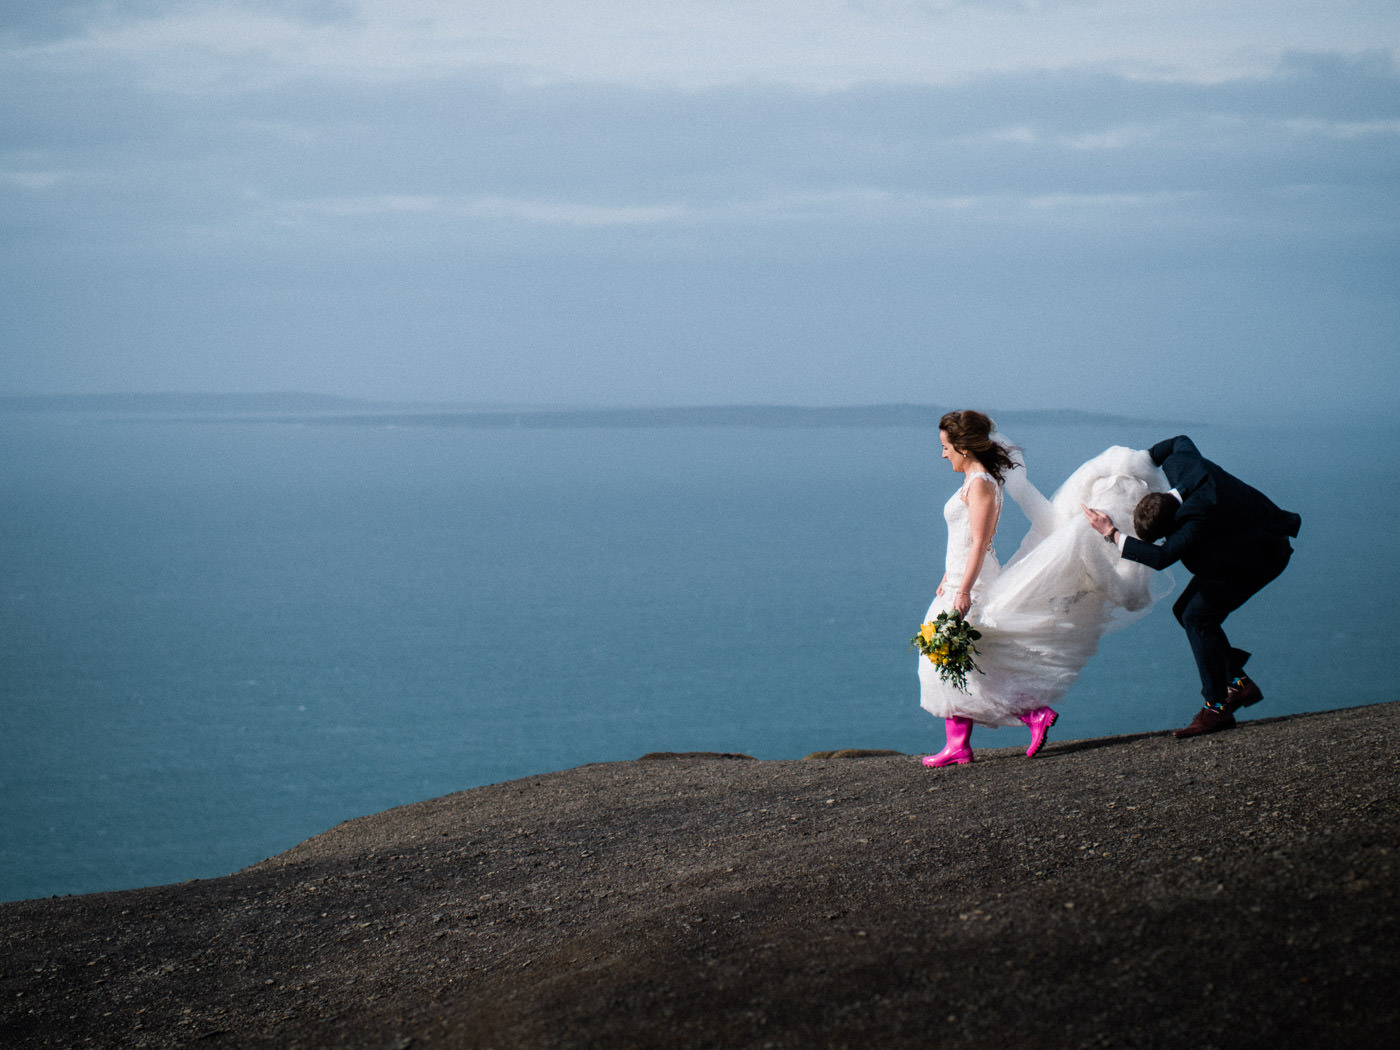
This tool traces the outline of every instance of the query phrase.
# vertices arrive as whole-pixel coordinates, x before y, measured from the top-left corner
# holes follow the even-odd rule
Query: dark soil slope
[[[349,822],[242,873],[182,885],[0,905],[0,1046],[19,1047],[386,1048],[877,1047],[1390,1047],[1399,1022],[1400,703],[1245,723],[1235,731],[1183,742],[1164,734],[1051,744],[1033,761],[1012,750],[982,752],[972,766],[927,771],[912,756],[841,753],[781,763],[734,756],[662,756],[588,767],[481,788]]]

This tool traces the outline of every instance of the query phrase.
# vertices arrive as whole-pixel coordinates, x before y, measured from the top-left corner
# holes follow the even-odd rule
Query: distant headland
[[[933,429],[950,406],[908,403],[812,406],[761,404],[650,406],[600,406],[514,405],[374,401],[308,393],[261,394],[155,393],[0,396],[0,414],[83,414],[156,417],[202,421],[217,419],[297,424],[497,429],[740,427],[772,429],[904,427]],[[1024,425],[1124,425],[1151,422],[1128,416],[1069,409],[998,410],[988,406],[1000,422]]]

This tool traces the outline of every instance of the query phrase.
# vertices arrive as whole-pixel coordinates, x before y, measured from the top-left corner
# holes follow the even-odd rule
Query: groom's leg
[[[1249,552],[1250,557],[1243,557],[1239,559],[1244,572],[1241,586],[1247,590],[1247,597],[1251,597],[1283,572],[1291,558],[1292,549],[1286,538],[1266,534],[1254,536]],[[1231,712],[1263,700],[1262,690],[1243,671],[1251,654],[1245,650],[1232,648],[1229,655],[1229,674],[1230,682],[1227,695],[1227,707]]]
[[[1173,606],[1173,611],[1186,633],[1202,684],[1202,694],[1205,705],[1223,709],[1226,701],[1232,650],[1222,626],[1224,620],[1248,595],[1239,595],[1238,590],[1221,581],[1205,581],[1194,577]]]
[[[1229,653],[1229,675],[1232,680],[1242,674],[1245,665],[1252,654],[1250,652],[1232,647]]]
[[[1237,571],[1230,579],[1192,579],[1172,609],[1188,637],[1199,672],[1205,705],[1190,726],[1174,732],[1177,737],[1189,737],[1234,727],[1233,710],[1262,698],[1257,686],[1244,679],[1232,702],[1229,686],[1233,674],[1239,674],[1249,653],[1231,647],[1222,626],[1227,616],[1284,571],[1292,552],[1286,538],[1247,533],[1240,539],[1234,560]]]
[[[1237,538],[1237,550],[1232,552],[1239,571],[1230,579],[1204,579],[1194,576],[1173,606],[1173,612],[1186,631],[1202,682],[1202,693],[1208,706],[1224,705],[1229,682],[1241,673],[1250,653],[1231,647],[1222,626],[1226,617],[1281,574],[1291,559],[1292,549],[1286,537],[1254,530]]]
[[[1239,607],[1279,576],[1289,564],[1293,551],[1286,537],[1257,530],[1247,534],[1235,558],[1237,573],[1228,583],[1229,599],[1235,609]],[[1248,651],[1231,647],[1228,657],[1228,678],[1233,683],[1244,676],[1244,667],[1251,655]],[[1244,701],[1250,703],[1262,698],[1253,683],[1249,683],[1246,692],[1252,692],[1254,699]]]

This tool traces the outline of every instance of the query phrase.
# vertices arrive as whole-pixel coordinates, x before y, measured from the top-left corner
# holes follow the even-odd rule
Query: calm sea
[[[279,852],[345,819],[479,785],[659,750],[718,750],[782,759],[839,747],[937,750],[942,728],[920,710],[914,660],[906,646],[942,572],[942,505],[958,480],[937,457],[936,431],[906,427],[771,429],[748,427],[466,429],[9,413],[0,417],[0,900],[96,891],[222,875]],[[1343,458],[1305,428],[1188,427],[1202,448],[1306,519],[1292,569],[1236,617],[1234,631],[1267,694],[1260,717],[1389,700],[1400,571],[1379,534],[1398,509],[1394,484],[1376,484],[1374,457]],[[1065,701],[1053,740],[1165,729],[1188,721],[1199,702],[1185,639],[1165,608],[1109,639]],[[1008,425],[1047,495],[1074,466],[1112,443],[1143,447],[1188,425]],[[983,746],[1021,744],[1024,732],[978,730]],[[1009,556],[1024,524],[1009,514],[998,547]],[[1394,448],[1394,430],[1376,430],[1356,448]]]

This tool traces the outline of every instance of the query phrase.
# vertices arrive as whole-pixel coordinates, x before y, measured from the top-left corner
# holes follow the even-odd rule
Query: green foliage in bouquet
[[[973,658],[978,651],[974,643],[982,637],[981,633],[955,611],[940,612],[934,620],[923,624],[919,634],[910,639],[910,646],[925,655],[937,668],[940,680],[963,692],[967,692],[967,676],[970,670],[982,673]]]

